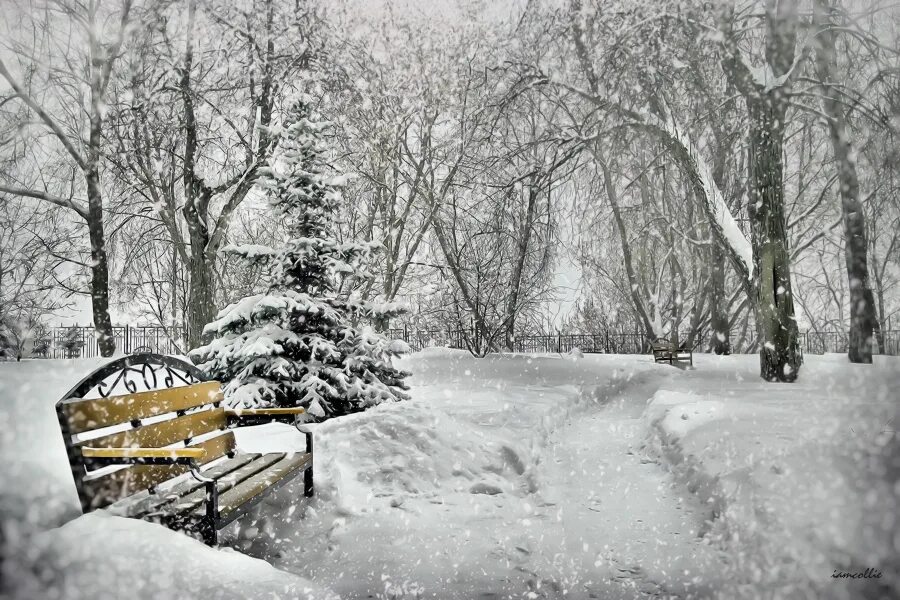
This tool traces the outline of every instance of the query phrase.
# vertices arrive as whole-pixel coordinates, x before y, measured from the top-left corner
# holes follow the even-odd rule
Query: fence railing
[[[576,348],[585,353],[641,354],[649,352],[648,340],[642,333],[615,331],[607,331],[599,334],[541,334],[516,336],[513,341],[513,351],[522,353],[557,352],[569,352]],[[395,327],[387,332],[390,337],[404,340],[414,352],[430,346],[443,346],[466,350],[466,341],[476,337],[471,329],[444,329],[414,330]],[[846,353],[848,349],[848,334],[844,332],[800,331],[800,345],[805,354]],[[886,355],[900,356],[900,330],[891,330],[876,336],[874,353]],[[708,332],[694,336],[694,352],[704,352],[709,348],[710,336]],[[687,331],[679,335],[680,340],[690,339]],[[738,348],[735,353],[748,352],[746,348]],[[731,340],[737,339],[739,335],[733,334]]]
[[[849,337],[848,332],[808,331],[801,333],[801,343],[805,352],[811,354],[836,353],[845,353],[848,349]],[[900,356],[900,330],[892,330],[874,334],[874,351],[878,354],[896,356]]]
[[[648,343],[642,332],[606,331],[598,334],[533,334],[516,336],[513,341],[513,351],[523,353],[569,352],[576,348],[585,353],[640,354],[648,352]],[[181,327],[139,326],[126,325],[112,327],[117,351],[128,354],[140,349],[162,354],[183,354],[186,350],[184,346],[184,333]],[[44,340],[35,340],[32,356],[48,358],[89,358],[101,356],[93,326],[61,326],[51,328]],[[472,329],[425,329],[393,328],[386,332],[389,337],[404,340],[414,352],[434,345],[467,350],[467,341],[477,337]],[[800,343],[805,354],[847,353],[848,336],[846,332],[824,331],[800,332]],[[875,351],[879,354],[900,356],[900,330],[890,330],[876,336]],[[695,352],[705,352],[709,346],[709,333],[694,336]],[[678,338],[686,341],[690,336],[684,331]]]
[[[585,353],[642,354],[649,351],[649,345],[644,335],[637,332],[607,331],[599,334],[538,334],[516,335],[513,340],[513,351],[522,353],[559,352],[569,352],[577,348]],[[478,339],[473,329],[442,329],[414,330],[394,327],[386,332],[389,337],[403,340],[415,351],[434,346],[443,346],[458,349],[467,349],[467,342]],[[699,348],[708,341],[708,336],[695,336],[694,346]],[[686,332],[680,339],[688,339]]]
[[[112,327],[117,352],[129,354],[142,349],[161,354],[180,354],[184,353],[183,332],[181,327],[140,326],[125,325]],[[48,358],[93,358],[101,355],[93,326],[75,326],[51,327],[49,335],[45,340],[36,340],[31,354]]]

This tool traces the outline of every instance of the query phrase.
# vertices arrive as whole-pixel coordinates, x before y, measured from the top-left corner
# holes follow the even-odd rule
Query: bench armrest
[[[204,458],[207,450],[201,448],[107,448],[85,447],[82,450],[82,456],[92,463],[113,464],[192,464],[197,460]]]
[[[224,410],[227,417],[257,416],[279,416],[304,414],[306,412],[304,408],[300,407],[289,407],[285,408],[272,408],[250,409],[237,409],[231,408]]]
[[[297,417],[306,413],[305,409],[301,407],[290,407],[286,408],[235,409],[225,409],[225,415],[230,425],[234,424],[238,426],[256,425],[274,422],[282,422],[292,424],[296,422]]]

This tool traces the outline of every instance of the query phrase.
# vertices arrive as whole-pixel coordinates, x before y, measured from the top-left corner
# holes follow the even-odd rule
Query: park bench
[[[83,512],[104,508],[117,515],[153,521],[198,537],[211,546],[217,543],[217,532],[242,515],[276,489],[304,473],[304,495],[313,496],[313,442],[311,432],[301,427],[298,418],[303,408],[286,408],[235,410],[222,407],[223,395],[219,382],[209,380],[193,364],[171,357],[154,354],[130,355],[108,363],[84,378],[57,403],[57,415]],[[232,427],[273,422],[292,422],[307,436],[305,453],[250,454],[238,452]]]
[[[692,350],[686,342],[679,344],[673,340],[661,339],[651,343],[651,349],[656,363],[667,363],[674,366],[687,363],[693,367]]]

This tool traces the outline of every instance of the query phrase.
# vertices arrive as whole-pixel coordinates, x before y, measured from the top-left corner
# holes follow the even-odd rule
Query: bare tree
[[[875,302],[869,282],[868,249],[865,214],[860,198],[860,186],[857,172],[854,146],[848,125],[845,104],[841,97],[840,83],[837,79],[835,29],[840,26],[836,18],[837,9],[826,0],[814,0],[815,20],[817,28],[816,71],[822,87],[822,107],[828,118],[827,122],[835,161],[837,165],[844,236],[845,264],[850,288],[850,325],[848,357],[852,363],[872,363],[873,328],[877,323],[875,312]]]
[[[271,153],[271,127],[280,98],[300,82],[296,79],[319,52],[321,43],[314,33],[319,19],[310,3],[290,4],[269,0],[250,6],[227,0],[208,4],[191,1],[158,12],[156,23],[128,57],[131,76],[118,99],[120,116],[115,131],[120,149],[116,167],[124,182],[133,181],[129,187],[137,202],[153,208],[145,217],[163,226],[170,239],[173,251],[188,275],[186,310],[187,344],[193,348],[201,342],[204,326],[212,320],[219,304],[216,270],[234,215],[252,190],[257,174]]]
[[[4,45],[16,64],[12,68],[0,58],[0,73],[11,89],[13,98],[28,107],[44,131],[49,132],[83,180],[66,195],[59,194],[52,183],[41,187],[18,181],[0,182],[0,190],[8,194],[39,199],[69,211],[86,223],[92,256],[90,263],[93,316],[99,347],[103,356],[111,356],[115,350],[109,307],[109,272],[104,223],[104,208],[101,174],[104,151],[103,136],[110,80],[132,18],[132,0],[121,0],[111,11],[97,2],[82,3],[63,0],[48,1],[44,11],[31,3],[17,8],[31,19],[27,26],[35,43],[18,43],[14,36]],[[70,111],[68,105],[74,102],[78,110]]]

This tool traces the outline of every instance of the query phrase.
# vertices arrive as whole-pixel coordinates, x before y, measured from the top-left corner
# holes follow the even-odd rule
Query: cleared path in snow
[[[317,432],[320,498],[304,520],[275,525],[279,543],[257,550],[281,568],[304,575],[348,598],[587,598],[684,597],[684,584],[710,561],[697,537],[706,515],[672,484],[669,474],[642,452],[645,431],[640,417],[647,400],[672,371],[632,357],[590,357],[575,361],[551,357],[501,356],[478,360],[463,354],[423,354],[410,360],[414,400],[323,424]]]
[[[698,539],[704,523],[710,516],[644,449],[646,423],[641,418],[646,399],[656,391],[662,378],[656,373],[640,373],[630,381],[597,390],[597,407],[577,416],[555,431],[539,470],[541,496],[546,500],[547,531],[535,553],[534,571],[551,589],[547,597],[592,598],[685,597],[704,592],[716,570],[712,550]]]

